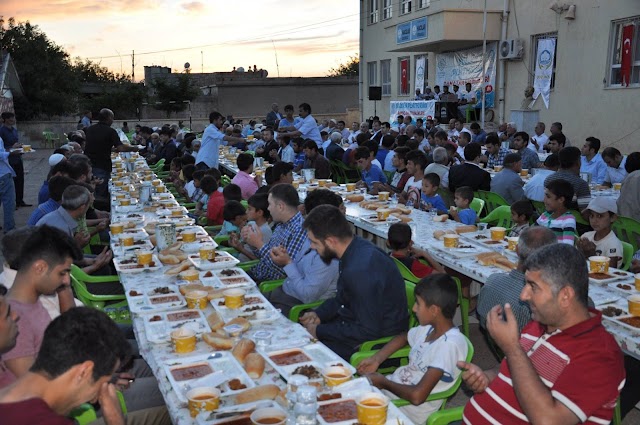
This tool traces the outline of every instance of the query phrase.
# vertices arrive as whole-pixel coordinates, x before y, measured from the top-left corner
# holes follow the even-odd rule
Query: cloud
[[[200,12],[204,11],[205,7],[206,6],[202,3],[198,1],[193,1],[191,2],[185,3],[181,5],[182,8],[189,12]]]
[[[152,0],[117,0],[90,2],[83,0],[3,0],[3,6],[2,14],[5,18],[14,17],[19,21],[24,21],[29,20],[37,25],[37,20],[46,21],[56,17],[74,18],[80,15],[84,16],[89,15],[97,16],[101,15],[145,10],[149,10],[157,7],[157,2]]]

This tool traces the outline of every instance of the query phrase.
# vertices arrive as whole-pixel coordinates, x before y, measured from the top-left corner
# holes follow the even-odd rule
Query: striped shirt
[[[623,356],[621,351],[613,337],[604,328],[601,322],[602,314],[595,310],[589,310],[592,317],[565,330],[558,330],[549,334],[540,322],[532,321],[523,329],[520,339],[520,345],[527,355],[541,380],[548,389],[552,397],[571,411],[581,422],[589,424],[607,424],[611,421],[617,398],[624,383],[625,374]],[[465,424],[526,424],[530,422],[523,412],[516,396],[508,363],[506,359],[501,362],[498,376],[493,380],[485,391],[474,395],[464,408],[463,419]]]
[[[574,216],[570,212],[566,212],[556,218],[552,217],[552,212],[544,211],[537,220],[538,225],[549,228],[551,230],[556,234],[559,243],[563,243],[571,245],[574,245],[576,234],[576,221]]]
[[[577,201],[577,205],[580,210],[585,209],[591,199],[591,193],[587,182],[583,180],[580,176],[568,171],[561,169],[547,177],[544,182],[545,186],[551,181],[562,179],[568,181],[572,186],[574,190],[574,197]],[[576,208],[576,202],[572,202],[571,208]]]

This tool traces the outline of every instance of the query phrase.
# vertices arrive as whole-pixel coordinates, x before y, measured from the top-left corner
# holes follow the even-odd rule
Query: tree
[[[340,64],[337,68],[330,68],[328,76],[332,77],[341,76],[359,76],[359,56],[356,54],[352,54],[345,63]]]
[[[59,46],[49,40],[45,34],[37,26],[33,26],[29,22],[16,24],[14,18],[10,18],[6,21],[0,17],[0,45],[9,52],[16,67],[23,87],[26,99],[19,100],[15,104],[18,119],[27,119],[43,115],[48,116],[63,115],[76,110],[76,94],[78,90],[78,81],[75,75],[67,53]]]
[[[165,111],[168,119],[172,112],[176,112],[185,110],[188,104],[184,101],[191,101],[195,99],[199,93],[198,89],[194,86],[191,80],[191,76],[187,73],[179,74],[175,83],[165,78],[156,78],[151,82],[151,86],[154,90],[156,94],[155,105],[156,109]]]

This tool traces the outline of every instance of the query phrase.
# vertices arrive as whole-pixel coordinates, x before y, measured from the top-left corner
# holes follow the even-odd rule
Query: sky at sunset
[[[193,72],[208,72],[231,71],[234,66],[246,68],[255,65],[268,70],[270,77],[277,76],[276,51],[280,76],[322,76],[359,50],[359,2],[354,0],[307,0],[301,1],[263,0],[241,0],[231,1],[209,0],[107,0],[103,1],[57,0],[0,0],[0,14],[39,26],[53,42],[61,46],[73,57],[89,58],[116,72],[131,74],[131,51],[135,50],[135,80],[143,79],[143,66],[158,65],[171,67],[176,72],[182,70],[185,62],[189,62]]]

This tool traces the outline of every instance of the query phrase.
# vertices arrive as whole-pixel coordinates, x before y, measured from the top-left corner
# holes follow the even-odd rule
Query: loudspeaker
[[[370,86],[369,89],[369,100],[377,100],[375,101],[381,100],[382,92],[382,87],[380,86]]]

